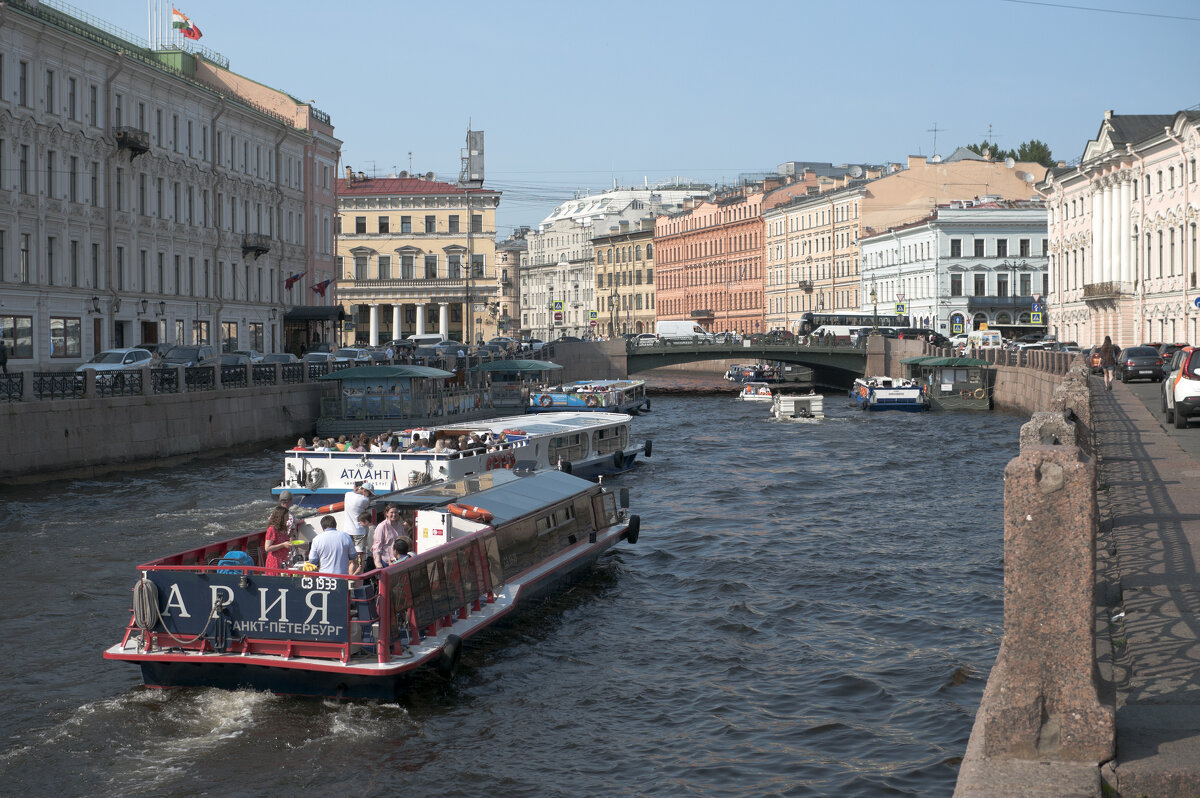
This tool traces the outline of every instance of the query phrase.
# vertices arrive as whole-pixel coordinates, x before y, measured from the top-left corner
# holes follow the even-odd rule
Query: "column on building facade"
[[[398,303],[393,303],[392,308],[392,339],[395,340],[402,338],[402,304]]]
[[[1102,267],[1098,265],[1101,261],[1102,250],[1100,244],[1103,231],[1102,226],[1101,193],[1093,183],[1090,197],[1091,211],[1091,236],[1089,244],[1088,261],[1084,276],[1084,284],[1103,282]]]
[[[1122,281],[1123,273],[1122,252],[1120,234],[1120,175],[1114,175],[1111,182],[1110,191],[1110,210],[1108,223],[1110,256],[1112,264],[1112,281]]]
[[[415,313],[416,325],[415,334],[420,335],[425,334],[426,307],[424,303],[419,302],[415,304]]]
[[[449,339],[449,303],[442,301],[439,305],[439,326],[438,333],[445,339]]]
[[[1133,247],[1136,243],[1131,240],[1130,213],[1132,198],[1132,190],[1130,174],[1125,173],[1120,183],[1119,198],[1117,208],[1119,222],[1116,224],[1118,240],[1118,250],[1120,254],[1120,274],[1119,279],[1123,282],[1132,284],[1135,279],[1133,260]]]
[[[1101,212],[1098,219],[1101,235],[1097,242],[1097,254],[1099,258],[1099,266],[1101,273],[1099,282],[1110,282],[1114,279],[1113,271],[1111,239],[1112,223],[1112,185],[1110,181],[1105,179],[1100,190]]]
[[[374,347],[379,345],[379,304],[371,304],[369,307],[369,336],[368,341],[370,346]]]

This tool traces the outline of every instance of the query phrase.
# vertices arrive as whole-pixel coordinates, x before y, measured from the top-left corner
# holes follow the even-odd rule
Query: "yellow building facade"
[[[619,228],[605,235],[595,236],[592,240],[595,258],[596,296],[595,318],[591,330],[593,334],[611,338],[626,334],[654,332],[656,320],[654,274],[654,222],[651,217],[632,224],[623,221]]]
[[[444,338],[470,343],[485,341],[497,335],[499,286],[497,280],[495,237],[495,213],[500,200],[500,192],[435,181],[432,175],[372,178],[348,169],[338,188],[339,229],[337,251],[338,299],[347,313],[341,343],[375,345],[416,334],[440,334]]]

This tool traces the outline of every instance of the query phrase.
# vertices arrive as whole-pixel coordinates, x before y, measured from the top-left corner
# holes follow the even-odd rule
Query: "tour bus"
[[[864,327],[882,327],[897,328],[910,326],[909,316],[901,315],[879,314],[869,312],[843,313],[804,312],[798,321],[793,322],[800,335],[810,335],[823,326],[859,328]]]

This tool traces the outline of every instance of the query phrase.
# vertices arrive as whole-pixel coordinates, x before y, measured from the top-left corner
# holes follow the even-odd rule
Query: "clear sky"
[[[1120,114],[1168,114],[1200,104],[1200,2],[1193,0],[822,0],[531,2],[351,0],[335,3],[300,0],[175,0],[203,33],[200,43],[228,57],[233,70],[307,100],[331,114],[346,166],[380,176],[409,168],[455,181],[468,125],[485,132],[485,186],[504,191],[497,220],[501,238],[517,225],[535,225],[575,192],[660,182],[674,178],[733,183],[740,173],[770,171],[784,161],[884,163],[935,153],[948,154],[957,146],[989,139],[1008,149],[1032,138],[1046,142],[1059,160],[1077,160],[1109,108]],[[76,7],[144,39],[148,36],[147,0],[73,0]]]

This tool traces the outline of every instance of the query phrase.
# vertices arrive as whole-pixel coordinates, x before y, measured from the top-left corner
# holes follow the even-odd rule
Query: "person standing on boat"
[[[393,545],[398,538],[408,537],[408,526],[401,516],[399,507],[391,504],[387,509],[384,520],[375,527],[371,549],[375,568],[381,568],[394,562]]]
[[[295,539],[298,534],[299,525],[290,509],[294,500],[291,491],[283,490],[278,497],[278,504],[277,509],[282,509],[286,515],[286,529],[289,539]]]
[[[1103,343],[1100,348],[1100,364],[1103,371],[1104,382],[1106,390],[1111,391],[1111,387],[1116,358],[1120,350],[1112,342],[1110,336],[1106,335]]]
[[[268,526],[264,542],[264,549],[266,553],[264,567],[271,570],[282,570],[288,568],[288,557],[291,545],[291,536],[289,532],[289,521],[291,514],[284,506],[278,505],[272,512],[268,522]]]
[[[315,564],[319,572],[324,573],[354,575],[358,572],[358,560],[356,551],[350,535],[337,529],[336,519],[331,515],[326,515],[321,520],[322,531],[312,540],[309,553],[308,561]]]
[[[367,530],[359,522],[360,515],[369,509],[370,501],[374,496],[372,484],[361,481],[355,481],[353,490],[344,495],[343,504],[347,530],[352,538],[356,549],[360,554],[365,553]]]

